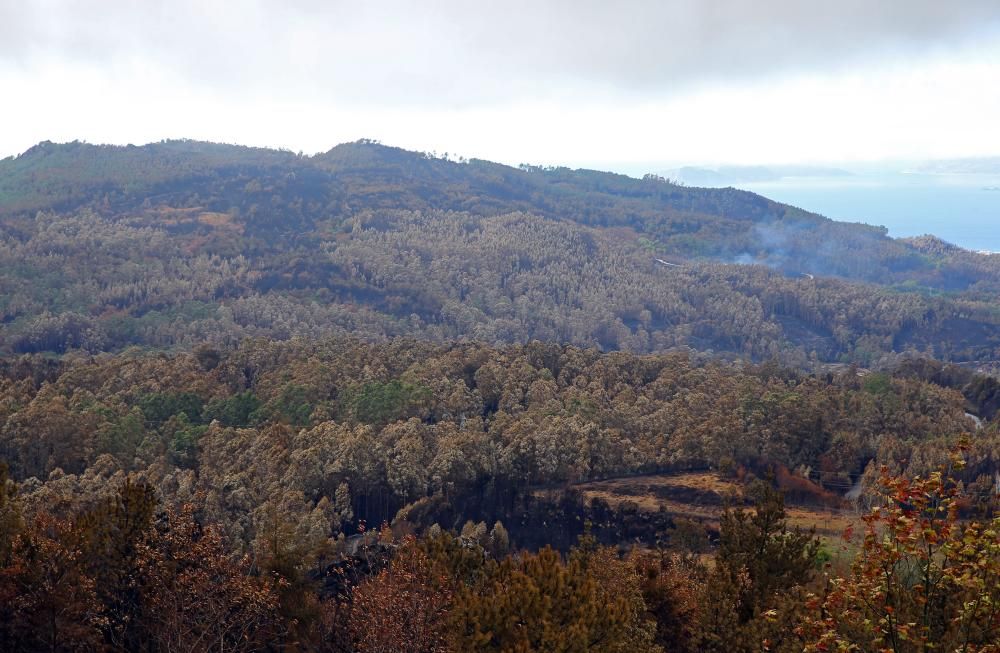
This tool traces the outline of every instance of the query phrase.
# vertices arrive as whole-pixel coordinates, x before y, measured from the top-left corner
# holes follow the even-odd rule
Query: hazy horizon
[[[988,1],[867,3],[856,0],[816,7],[786,0],[630,1],[609,6],[598,2],[497,2],[474,8],[448,0],[417,8],[402,2],[365,6],[344,2],[249,2],[235,12],[224,2],[133,3],[48,1],[28,4],[0,0],[0,81],[11,99],[0,108],[7,129],[0,137],[0,157],[15,155],[42,140],[125,144],[184,138],[316,152],[335,144],[369,137],[408,149],[454,153],[514,164],[524,162],[615,170],[683,165],[860,162],[988,156],[1000,153],[1000,134],[992,125],[1000,110],[1000,5]]]

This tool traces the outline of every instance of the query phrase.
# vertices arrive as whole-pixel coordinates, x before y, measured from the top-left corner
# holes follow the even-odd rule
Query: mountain
[[[367,141],[344,144],[318,155],[188,141],[171,141],[136,147],[41,143],[18,157],[0,161],[0,347],[9,352],[121,349],[130,345],[183,348],[197,342],[232,343],[249,336],[284,338],[349,332],[371,338],[406,335],[435,340],[462,338],[498,343],[537,339],[643,352],[682,346],[727,351],[757,359],[778,357],[792,364],[846,360],[869,363],[895,351],[931,349],[938,357],[978,361],[995,360],[1000,343],[1000,260],[954,247],[932,237],[895,241],[879,228],[833,221],[746,191],[679,186],[652,174],[640,179],[604,172],[530,166],[515,168],[481,160],[452,161]]]

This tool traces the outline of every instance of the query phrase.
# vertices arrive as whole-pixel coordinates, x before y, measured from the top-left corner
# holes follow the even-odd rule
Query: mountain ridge
[[[338,145],[325,152],[306,157],[287,151],[176,139],[140,146],[41,143],[18,156],[0,160],[0,215],[49,209],[68,210],[87,204],[95,193],[118,195],[123,208],[134,208],[135,198],[172,190],[179,184],[200,182],[212,176],[244,177],[307,174],[313,190],[335,196],[347,185],[347,195],[382,208],[398,208],[403,201],[411,208],[463,210],[485,213],[518,210],[588,224],[637,227],[639,231],[663,232],[681,242],[664,243],[667,253],[726,262],[753,261],[793,273],[807,268],[802,259],[819,259],[818,273],[868,281],[884,282],[874,274],[847,270],[836,258],[813,248],[798,251],[789,262],[785,244],[796,235],[777,231],[816,229],[827,241],[834,237],[850,239],[853,245],[887,249],[883,259],[903,260],[905,272],[913,272],[912,254],[921,253],[904,239],[891,239],[883,228],[837,221],[739,189],[687,187],[650,174],[641,179],[603,171],[522,165],[518,168],[479,159],[453,161],[364,140]],[[718,242],[719,238],[697,238],[698,223],[716,219],[741,223],[764,223],[766,230],[744,234],[747,246]],[[922,280],[927,286],[955,289],[954,281]],[[664,211],[673,213],[665,229],[656,229]],[[387,186],[375,189],[374,181]]]
[[[365,141],[343,144],[317,155],[189,141],[170,141],[140,147],[44,143],[0,164],[0,236],[4,237],[0,345],[11,352],[116,348],[132,344],[173,347],[204,340],[224,342],[250,335],[283,338],[345,331],[377,338],[411,334],[436,340],[468,338],[500,343],[538,339],[648,352],[681,346],[730,351],[755,358],[790,355],[798,365],[810,359],[871,361],[890,352],[932,347],[941,355],[973,360],[998,358],[1000,263],[933,239],[895,240],[879,228],[833,221],[746,191],[684,187],[650,174],[641,179],[600,171],[504,165],[476,159],[454,161]]]

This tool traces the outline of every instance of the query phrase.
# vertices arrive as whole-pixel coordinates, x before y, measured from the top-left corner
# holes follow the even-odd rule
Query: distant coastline
[[[932,234],[952,244],[981,253],[996,253],[1000,251],[1000,176],[952,175],[913,174],[909,175],[868,175],[823,179],[788,179],[775,183],[741,184],[741,188],[759,193],[771,199],[819,213],[832,219],[886,226],[891,237],[908,237]]]

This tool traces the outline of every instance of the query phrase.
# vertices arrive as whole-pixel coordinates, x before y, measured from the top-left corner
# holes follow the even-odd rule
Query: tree
[[[24,527],[24,522],[17,496],[17,487],[9,475],[9,469],[6,462],[0,460],[0,566],[5,566],[8,562],[17,537]]]
[[[565,563],[553,549],[545,548],[535,554],[525,553],[519,559],[507,558],[493,568],[481,585],[464,589],[456,599],[453,614],[452,646],[456,650],[473,652],[506,651],[536,651],[540,653],[564,653],[657,652],[661,649],[653,643],[653,628],[646,619],[637,577],[623,561],[615,560],[606,553],[597,558],[590,552],[580,552]],[[601,581],[615,578],[615,584],[601,586]],[[629,591],[623,593],[616,591],[624,587]]]
[[[799,629],[807,642],[806,651],[875,650],[897,653],[919,653],[942,650],[970,653],[995,653],[1000,650],[1000,516],[989,522],[959,519],[960,494],[953,474],[965,466],[958,449],[952,453],[950,465],[923,478],[893,475],[883,466],[879,479],[882,501],[864,518],[865,530],[860,552],[848,578],[828,578],[823,594],[810,597],[811,619]]]
[[[398,550],[388,566],[377,575],[361,584],[353,591],[350,609],[350,628],[352,640],[358,653],[436,653],[448,651],[446,644],[448,616],[453,604],[454,582],[442,564],[431,559],[412,539],[408,539]]]
[[[788,528],[782,495],[768,484],[758,481],[749,492],[755,499],[754,511],[727,509],[720,518],[720,543],[714,567],[707,580],[700,610],[699,650],[731,653],[757,651],[764,645],[770,650],[793,650],[797,644],[789,639],[791,632],[787,626],[800,605],[796,595],[814,574],[816,557],[820,544],[811,532]]]
[[[633,553],[628,561],[636,569],[647,614],[657,627],[654,642],[672,653],[694,652],[698,609],[704,570],[678,555],[661,552],[654,553]]]
[[[71,523],[42,514],[13,538],[11,549],[5,560],[0,561],[0,650],[16,653],[39,651],[91,651],[103,649],[105,643],[103,632],[107,623],[102,604],[98,599],[94,580],[86,573],[84,553],[72,543],[77,539]]]
[[[267,578],[258,578],[251,574],[251,559],[247,556],[234,561],[229,555],[217,530],[197,523],[193,505],[187,504],[176,510],[168,510],[164,520],[157,527],[156,536],[142,545],[140,553],[142,579],[143,623],[148,639],[159,650],[195,653],[201,651],[224,652],[259,651],[269,642],[278,641],[284,631],[278,612],[278,587]]]
[[[82,555],[81,562],[95,582],[95,589],[102,606],[102,625],[108,645],[128,649],[137,646],[142,638],[140,627],[142,608],[139,552],[147,537],[158,502],[152,487],[144,482],[136,482],[129,478],[109,497],[100,502],[98,506],[82,515],[75,524],[75,533],[79,538]]]

